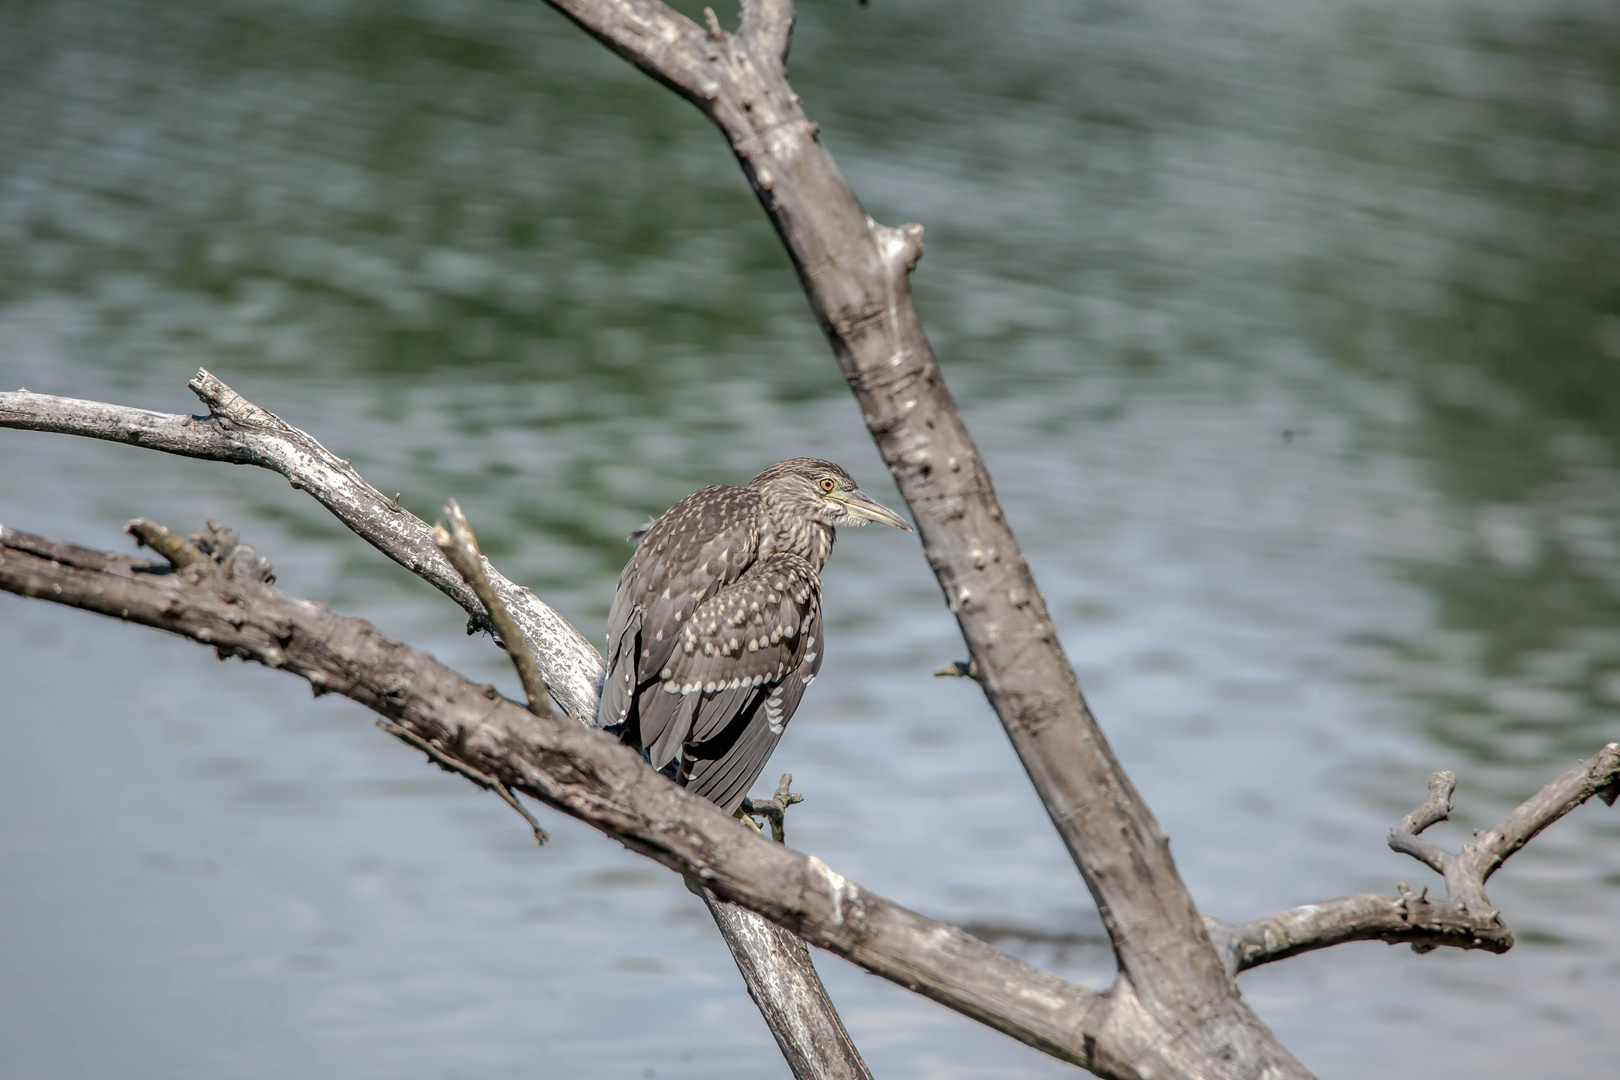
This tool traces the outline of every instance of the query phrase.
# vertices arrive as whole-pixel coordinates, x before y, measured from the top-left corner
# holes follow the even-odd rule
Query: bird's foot
[[[792,774],[783,774],[775,792],[770,800],[760,800],[744,799],[736,815],[755,829],[763,834],[763,829],[753,818],[762,818],[770,823],[773,839],[779,843],[785,842],[785,815],[789,806],[805,801],[801,794],[789,790],[792,782]]]

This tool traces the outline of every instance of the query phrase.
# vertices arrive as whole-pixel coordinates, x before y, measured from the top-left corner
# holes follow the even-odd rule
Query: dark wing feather
[[[750,489],[719,486],[704,489],[682,500],[650,526],[623,571],[608,620],[608,668],[597,718],[598,727],[635,721],[637,743],[644,748],[659,740],[674,717],[674,702],[666,706],[650,696],[678,642],[678,629],[700,603],[742,574],[753,562],[761,544],[761,497]],[[639,716],[638,704],[652,707],[650,716]]]
[[[616,634],[610,632],[608,643],[609,664],[604,680],[599,701],[596,726],[603,727],[623,722],[626,718],[629,706],[635,697],[636,670],[634,664],[624,661],[624,657],[633,657],[639,648],[637,641],[644,613],[640,607],[633,607],[626,615]]]
[[[759,774],[821,662],[819,581],[810,565],[796,555],[776,555],[765,560],[698,610],[682,636],[681,649],[671,663],[672,678],[665,689],[700,699],[687,740],[681,775],[689,788],[732,810]]]
[[[712,747],[720,753],[717,757],[696,759],[688,764],[692,771],[684,782],[688,790],[710,800],[728,812],[734,812],[760,773],[781,737],[781,731],[774,731],[765,722],[752,722],[754,717],[738,717],[736,738],[727,740],[724,747]]]
[[[699,605],[681,624],[678,645],[659,672],[657,680],[641,691],[638,705],[641,745],[651,751],[651,763],[658,769],[674,757],[682,744],[707,740],[720,733],[734,717],[753,708],[753,701],[782,683],[808,650],[806,627],[812,613],[820,609],[819,583],[811,566],[797,555],[781,554],[755,564],[738,580]]]

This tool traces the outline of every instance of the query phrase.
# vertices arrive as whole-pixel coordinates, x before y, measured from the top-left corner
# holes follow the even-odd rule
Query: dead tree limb
[[[534,713],[451,672],[429,655],[388,638],[366,623],[272,589],[268,564],[225,529],[190,547],[210,556],[159,565],[0,527],[0,590],[40,598],[162,629],[304,678],[318,694],[340,692],[383,716],[382,725],[448,768],[491,787],[528,794],[615,837],[627,847],[681,873],[702,890],[737,951],[739,966],[779,950],[795,951],[794,934],[1042,1050],[1106,1077],[1134,1078],[1197,1075],[1173,1054],[1175,1043],[1144,1044],[1142,1007],[1125,979],[1103,994],[1075,986],[1004,954],[961,929],[906,910],[838,874],[824,863],[744,829],[714,806],[657,776],[631,749],[568,719]],[[1611,803],[1620,788],[1620,744],[1611,743],[1516,810],[1461,853],[1483,878],[1534,835],[1593,795]],[[1230,929],[1215,923],[1217,939],[1231,944],[1234,970],[1343,941],[1376,937],[1385,915],[1349,896],[1322,906],[1324,916],[1301,909]],[[819,984],[793,981],[801,965],[755,972],[748,985],[771,987],[760,1003],[790,1059],[848,1034],[824,1026],[836,1013],[818,1004]],[[848,1058],[821,1052],[814,1076],[865,1076],[851,1044]],[[733,918],[745,908],[770,920],[774,942],[748,947],[759,927]],[[1444,907],[1407,894],[1415,921],[1445,919]],[[1411,940],[1470,947],[1455,933]],[[170,535],[145,522],[139,533]],[[1276,1069],[1258,1068],[1247,1075],[1277,1076]]]
[[[703,28],[658,0],[550,0],[552,5],[618,54],[689,100],[719,127],[791,256],[809,302],[863,411],[864,419],[914,516],[929,560],[965,638],[981,684],[1098,906],[1118,958],[1122,979],[1139,1008],[1143,1051],[1175,1061],[1172,1076],[1309,1076],[1242,1002],[1171,859],[1166,835],[1116,759],[1087,706],[1038,588],[1007,522],[984,464],[947,388],[910,296],[908,276],[922,253],[921,226],[884,227],[867,216],[790,87],[784,66],[793,14],[792,0],[743,0],[739,31],[727,34],[712,16]]]
[[[350,693],[457,761],[590,821],[636,850],[700,880],[713,894],[745,905],[809,940],[1103,1077],[1308,1077],[1237,996],[1235,971],[1306,949],[1271,945],[1283,930],[1311,948],[1377,935],[1390,919],[1384,903],[1443,922],[1455,908],[1472,920],[1487,918],[1484,878],[1536,831],[1592,794],[1612,794],[1613,782],[1560,788],[1454,856],[1433,848],[1408,828],[1396,843],[1446,875],[1451,894],[1446,905],[1429,905],[1426,896],[1350,897],[1281,914],[1268,940],[1264,921],[1233,927],[1200,918],[1169,856],[1167,840],[1096,726],[911,303],[908,275],[922,252],[920,227],[885,228],[866,217],[788,85],[784,67],[793,10],[788,0],[743,0],[741,27],[729,35],[710,12],[702,28],[656,0],[551,0],[552,4],[621,55],[693,102],[719,126],[781,236],[875,440],[914,515],[931,564],[971,651],[967,671],[980,682],[1096,901],[1120,964],[1120,979],[1103,995],[1068,985],[865,892],[812,859],[787,852],[788,863],[746,845],[761,838],[722,834],[668,784],[637,791],[627,778],[640,761],[598,756],[606,741],[543,716],[528,733],[505,717],[511,703],[490,703],[480,729],[446,713],[448,697],[424,704],[410,683],[376,683],[377,672],[342,668]],[[212,415],[135,421],[127,432],[93,403],[68,426],[51,427],[21,395],[0,395],[0,424],[79,433],[298,474],[286,456],[285,425],[269,414],[249,415],[200,391]],[[313,458],[326,485],[310,491],[344,517],[343,461]],[[589,716],[596,689],[546,675],[556,698],[573,717]],[[390,556],[428,576],[413,559],[426,525],[411,517]],[[85,581],[69,581],[72,603],[131,618]],[[213,424],[218,438],[202,452],[161,420]],[[536,639],[536,650],[581,659],[571,628],[553,641]],[[64,584],[35,561],[13,592]],[[230,649],[276,666],[288,666],[275,645],[253,650],[234,642]],[[430,579],[480,619],[464,585]],[[350,525],[387,552],[371,520]],[[237,439],[249,428],[283,457]],[[215,628],[165,626],[206,642]],[[587,643],[578,674],[601,668]],[[1432,944],[1462,944],[1461,933],[1435,933]],[[317,664],[305,678],[332,678]],[[191,566],[174,575],[212,573]]]
[[[1452,772],[1436,772],[1430,776],[1428,799],[1389,832],[1389,847],[1413,857],[1444,877],[1448,896],[1444,902],[1429,901],[1426,888],[1415,894],[1402,882],[1395,897],[1361,894],[1306,905],[1231,927],[1210,918],[1211,932],[1233,973],[1295,955],[1351,941],[1373,940],[1410,943],[1415,951],[1426,952],[1444,946],[1504,953],[1514,945],[1513,935],[1484,892],[1484,884],[1504,861],[1542,830],[1594,796],[1612,806],[1620,792],[1620,743],[1612,742],[1548,784],[1491,829],[1476,832],[1476,840],[1454,855],[1419,836],[1430,826],[1448,818],[1456,779]]]
[[[634,850],[682,874],[725,901],[758,913],[794,934],[1051,1054],[1121,1077],[1141,1076],[1126,1060],[1108,1057],[1110,1043],[1081,1035],[1103,1027],[1116,1002],[1024,964],[955,927],[905,909],[838,874],[821,861],[764,838],[709,803],[660,777],[636,753],[607,736],[556,716],[539,716],[446,668],[431,656],[387,637],[363,620],[337,615],[325,606],[285,595],[260,580],[209,564],[175,568],[23,533],[0,525],[0,589],[163,629],[213,647],[221,657],[236,656],[304,677],[317,693],[338,693],[359,702],[457,764],[591,824]]]
[[[522,684],[530,711],[540,715],[549,715],[549,693],[535,663],[533,649],[527,639],[522,626],[495,590],[485,567],[487,561],[482,554],[470,525],[456,500],[452,499],[444,506],[444,517],[450,525],[436,524],[431,533],[434,542],[449,560],[459,575],[478,597],[512,662]]]
[[[871,1080],[871,1075],[818,977],[803,940],[788,930],[744,908],[720,899],[711,889],[698,890],[726,941],[750,994],[770,1028],[795,1077],[824,1077],[828,1080]],[[782,962],[761,962],[776,957],[788,958]]]
[[[286,477],[293,487],[313,495],[342,522],[396,562],[429,581],[467,610],[475,625],[493,625],[478,590],[439,547],[431,527],[366,482],[348,461],[336,457],[312,436],[242,397],[204,369],[188,385],[211,409],[209,416],[172,415],[104,403],[17,391],[0,393],[0,427],[73,434],[151,448],[176,455],[266,467]],[[779,996],[819,981],[806,950],[770,932],[759,915],[717,899],[710,904],[711,911],[730,910],[717,924],[779,1045],[804,1030],[827,1035],[819,1044],[800,1047],[788,1059],[798,1080],[828,1080],[863,1075],[865,1068],[823,989],[798,1004]],[[533,670],[568,715],[587,725],[594,723],[604,665],[600,654],[566,620],[527,589],[505,579],[481,553],[478,557],[484,581],[510,615],[530,655]],[[483,773],[457,768],[470,779],[498,794],[527,816],[508,790]],[[416,737],[393,724],[384,729],[414,745]],[[450,768],[432,747],[417,746]],[[530,680],[519,668],[526,692],[533,699]],[[803,1015],[814,1008],[825,1011],[819,1018]],[[545,832],[530,818],[538,841]]]
[[[432,540],[431,527],[366,482],[348,461],[335,456],[312,436],[244,398],[204,369],[187,385],[210,410],[206,416],[179,415],[20,391],[0,393],[0,427],[73,434],[143,447],[191,458],[257,466],[282,474],[296,489],[308,492],[356,534],[457,602],[478,627],[489,627],[483,605]],[[602,662],[598,653],[563,617],[526,590],[501,575],[485,561],[490,583],[517,618],[535,651],[534,662],[556,701],[568,715],[589,723],[594,719]]]

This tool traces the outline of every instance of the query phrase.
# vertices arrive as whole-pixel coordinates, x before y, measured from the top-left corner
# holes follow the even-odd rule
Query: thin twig
[[[139,545],[149,548],[160,555],[178,570],[192,565],[213,564],[213,560],[196,546],[164,526],[143,518],[138,518],[126,523],[125,531],[133,537]]]
[[[539,673],[534,660],[532,648],[521,627],[490,583],[476,537],[456,500],[452,499],[445,504],[444,516],[450,522],[447,530],[442,520],[433,527],[432,538],[467,584],[472,588],[487,611],[502,644],[516,669],[525,692],[530,710],[538,715],[550,716],[549,689]]]
[[[549,840],[549,836],[534,817],[523,807],[509,787],[493,777],[445,754],[432,744],[408,729],[384,719],[380,719],[375,722],[378,727],[422,751],[447,770],[455,772],[483,787],[496,793],[524,818],[533,831],[537,845],[543,845]]]

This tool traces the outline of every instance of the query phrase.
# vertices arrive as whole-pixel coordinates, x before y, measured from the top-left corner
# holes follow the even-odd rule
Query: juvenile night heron
[[[836,527],[881,522],[911,532],[903,518],[863,494],[843,467],[815,458],[794,458],[769,467],[745,487],[713,486],[686,497],[649,526],[621,576],[608,623],[608,664],[597,720],[683,786],[734,812],[763,768],[822,661],[820,572],[833,548]]]

